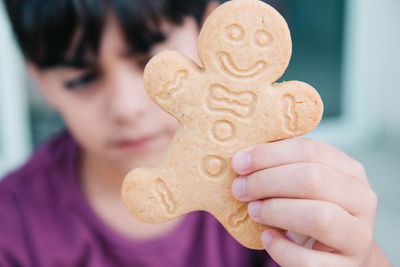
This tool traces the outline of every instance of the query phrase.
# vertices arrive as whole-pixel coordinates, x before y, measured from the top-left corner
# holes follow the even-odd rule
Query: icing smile
[[[218,58],[222,67],[229,75],[234,76],[240,78],[244,78],[256,76],[266,69],[267,65],[268,64],[264,61],[260,60],[261,61],[258,61],[248,68],[242,69],[237,67],[233,61],[232,57],[228,54],[223,52],[218,54]]]

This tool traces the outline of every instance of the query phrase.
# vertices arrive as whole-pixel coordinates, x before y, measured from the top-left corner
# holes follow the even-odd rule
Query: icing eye
[[[271,34],[263,30],[260,30],[256,32],[254,41],[256,45],[261,47],[265,47],[269,46],[272,42],[273,39]]]
[[[228,38],[235,41],[239,41],[243,39],[245,34],[244,30],[240,25],[234,24],[227,27],[227,34]]]

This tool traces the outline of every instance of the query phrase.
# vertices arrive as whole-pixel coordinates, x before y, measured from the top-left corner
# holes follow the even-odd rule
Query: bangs
[[[165,19],[176,24],[181,24],[185,15],[192,15],[200,23],[207,1],[195,0],[85,0],[6,0],[7,9],[19,43],[25,58],[43,69],[59,65],[66,61],[71,62],[74,67],[82,67],[85,63],[85,56],[98,54],[102,34],[109,14],[114,11],[119,21],[122,31],[131,53],[146,53],[156,44],[163,41],[166,37],[161,31],[161,21]],[[21,1],[25,1],[22,5]]]

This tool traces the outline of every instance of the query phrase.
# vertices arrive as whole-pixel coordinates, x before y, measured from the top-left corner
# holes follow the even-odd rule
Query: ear
[[[39,69],[36,65],[32,63],[27,61],[26,64],[26,69],[29,74],[32,78],[40,92],[43,97],[48,105],[54,110],[57,111],[57,109],[55,103],[53,103],[52,99],[54,98],[50,95],[52,95],[52,91],[46,89],[46,85],[45,87],[46,82],[44,76],[43,71]]]
[[[202,21],[202,25],[204,23],[207,18],[220,4],[216,1],[210,1],[207,5],[207,7],[206,7]]]

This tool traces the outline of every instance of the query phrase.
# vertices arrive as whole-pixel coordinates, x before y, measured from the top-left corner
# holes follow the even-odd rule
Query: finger
[[[369,244],[373,237],[371,230],[356,217],[352,216],[340,207],[328,202],[314,200],[294,199],[282,199],[276,198],[262,201],[251,202],[248,207],[249,214],[255,221],[279,228],[295,232],[303,235],[310,236],[328,246],[340,251],[345,254],[352,255],[363,249],[362,244]]]
[[[265,143],[253,146],[238,152],[234,155],[231,161],[231,166],[234,171],[240,175],[246,175],[259,170],[288,164],[302,162],[312,162],[324,164],[340,170],[352,177],[358,177],[366,181],[365,171],[361,163],[360,163],[338,149],[328,144],[316,140],[301,138],[296,138],[269,143]]]
[[[368,216],[376,210],[376,196],[370,187],[356,179],[351,179],[348,175],[344,174],[329,166],[317,163],[296,163],[294,164],[284,165],[255,172],[247,176],[242,176],[235,179],[232,185],[232,194],[240,201],[249,201],[268,198],[297,198],[321,200],[331,202],[338,205],[350,213],[356,216]]]
[[[302,246],[306,248],[328,252],[337,252],[334,248],[327,246],[324,244],[320,242],[309,236],[301,235],[292,231],[287,231],[286,235],[289,239],[297,244]]]
[[[312,246],[312,249],[315,250],[323,251],[328,252],[335,252],[335,249],[331,247],[327,246],[324,244],[316,240],[313,241],[315,241]]]
[[[294,232],[292,231],[287,231],[285,235],[287,237],[292,241],[299,245],[300,245],[307,248],[312,248],[313,245],[315,241],[315,239],[309,236],[302,235]]]
[[[262,235],[261,239],[265,249],[274,260],[277,263],[281,266],[293,267],[314,266],[349,266],[350,264],[346,258],[337,254],[318,251],[303,247],[287,239],[284,235],[273,229],[267,229]]]

